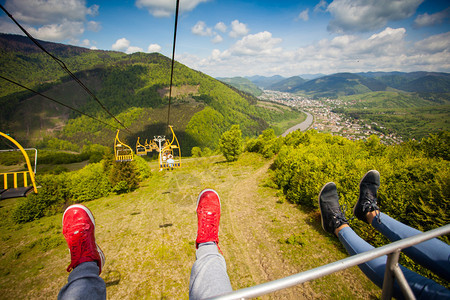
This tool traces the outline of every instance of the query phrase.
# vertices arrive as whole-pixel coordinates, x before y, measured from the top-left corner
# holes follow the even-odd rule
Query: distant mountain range
[[[249,80],[255,85],[252,89],[260,88],[285,92],[297,93],[312,97],[326,97],[335,98],[335,97],[382,91],[398,91],[422,93],[450,93],[450,73],[445,73],[420,71],[407,73],[403,72],[377,72],[355,73],[338,73],[330,75],[323,75],[319,74],[313,75],[310,77],[320,76],[308,80],[305,75],[286,78],[279,76],[266,77],[262,76],[243,77],[239,77],[249,87]],[[225,77],[220,80],[229,83],[237,88],[240,83],[238,77],[231,81]]]

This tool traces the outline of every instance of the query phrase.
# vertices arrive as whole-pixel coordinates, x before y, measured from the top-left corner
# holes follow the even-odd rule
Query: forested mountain
[[[275,83],[267,87],[267,89],[272,90],[276,90],[289,92],[293,92],[296,87],[306,82],[306,80],[298,76],[294,76]]]
[[[277,75],[269,77],[261,76],[257,76],[245,77],[248,79],[258,86],[263,88],[266,89],[270,86],[285,79],[284,77]]]
[[[135,53],[130,55],[117,52],[93,50],[70,46],[45,42],[41,42],[44,47],[62,60],[67,66],[97,97],[108,111],[130,130],[121,130],[121,138],[133,146],[138,137],[152,139],[154,135],[165,134],[168,122],[175,127],[178,138],[184,140],[183,147],[187,155],[193,146],[208,147],[215,148],[222,132],[227,131],[232,124],[239,124],[245,136],[252,136],[267,128],[272,120],[287,112],[269,110],[256,105],[256,99],[248,97],[207,75],[189,68],[179,63],[175,63],[170,118],[168,112],[168,90],[170,79],[170,59],[160,54]],[[34,145],[39,142],[55,139],[81,146],[88,143],[112,144],[117,126],[122,128],[73,79],[64,72],[56,62],[35,46],[25,37],[0,34],[0,55],[1,75],[106,122],[114,126],[109,127],[33,93],[24,90],[16,85],[1,79],[0,102],[2,109],[0,113],[0,128],[26,144]]]
[[[242,77],[235,77],[231,78],[215,78],[234,87],[240,90],[241,91],[248,93],[254,96],[259,96],[262,94],[262,90],[250,80]]]

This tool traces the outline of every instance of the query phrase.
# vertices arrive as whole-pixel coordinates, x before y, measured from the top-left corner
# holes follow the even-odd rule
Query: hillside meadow
[[[268,170],[273,161],[253,153],[244,153],[236,162],[226,163],[221,156],[186,159],[182,168],[169,172],[157,172],[157,164],[150,163],[153,172],[150,178],[141,183],[140,188],[129,194],[113,195],[84,203],[92,210],[96,219],[96,239],[106,255],[106,263],[102,276],[106,282],[108,299],[187,299],[189,275],[195,256],[196,217],[195,210],[197,194],[204,188],[213,188],[218,191],[222,202],[222,215],[220,231],[220,245],[228,265],[228,271],[234,290],[283,277],[344,258],[347,254],[337,240],[322,231],[316,211],[281,201],[276,190],[271,187]],[[66,268],[70,259],[61,230],[61,213],[24,224],[14,224],[9,216],[17,200],[10,199],[1,202],[0,237],[3,245],[0,272],[1,299],[22,298],[45,299],[54,298],[67,279]],[[357,267],[266,296],[262,299],[307,299],[344,298],[365,299],[379,295],[380,290],[364,277]]]

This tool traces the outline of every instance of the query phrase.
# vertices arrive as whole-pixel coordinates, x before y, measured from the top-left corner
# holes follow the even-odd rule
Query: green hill
[[[272,90],[276,90],[288,92],[294,92],[296,88],[306,82],[306,80],[298,76],[295,76],[288,78],[270,85],[267,89]]]
[[[345,105],[333,109],[334,112],[342,113],[354,119],[364,120],[365,124],[370,124],[379,131],[387,135],[394,133],[400,136],[405,140],[412,139],[420,139],[426,137],[431,133],[437,133],[443,130],[450,130],[450,126],[448,121],[450,114],[450,98],[448,93],[436,94],[438,93],[426,94],[384,91],[382,92],[373,92],[356,95],[340,97],[340,100],[344,101]]]
[[[122,131],[122,138],[133,147],[137,137],[152,139],[156,135],[166,134],[168,118],[168,89],[170,78],[170,59],[157,53],[150,54],[138,53],[129,55],[115,52],[91,50],[59,44],[43,42],[43,45],[60,57],[82,82],[91,89],[106,108],[130,129],[130,133]],[[254,98],[248,97],[207,75],[189,68],[179,63],[175,63],[170,122],[174,127],[178,138],[182,140],[183,153],[189,154],[192,146],[215,148],[221,134],[233,124],[239,124],[245,136],[253,136],[282,119],[295,119],[301,115],[286,107],[274,111],[258,106]],[[43,98],[24,91],[12,84],[3,82],[0,101],[2,108],[0,115],[0,127],[25,144],[34,145],[38,142],[56,137],[82,146],[87,143],[98,143],[109,146],[113,144],[116,128],[108,127]],[[35,49],[25,37],[2,34],[0,38],[0,65],[4,66],[2,75],[25,85],[115,126],[120,126],[92,99],[52,60],[44,53]]]
[[[256,75],[256,76],[245,77],[248,79],[252,82],[259,87],[266,89],[270,86],[285,79],[285,78],[279,75],[276,75],[268,77],[264,76],[260,76]]]
[[[234,87],[241,91],[245,92],[257,97],[261,95],[262,94],[262,90],[258,88],[255,84],[248,79],[241,77],[235,77],[231,78],[217,78],[217,79]]]

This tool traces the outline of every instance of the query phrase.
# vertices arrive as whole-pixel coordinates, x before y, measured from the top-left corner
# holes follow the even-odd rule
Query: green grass
[[[158,172],[156,162],[149,163],[154,171],[151,178],[141,184],[139,190],[123,195],[114,195],[85,203],[92,211],[96,219],[96,239],[106,255],[106,264],[101,276],[106,280],[108,299],[187,299],[190,270],[195,259],[196,216],[195,211],[197,195],[203,188],[215,188],[221,197],[222,211],[220,234],[220,246],[224,254],[233,289],[242,288],[287,276],[347,257],[346,253],[336,238],[323,232],[316,211],[304,210],[287,202],[280,203],[276,190],[268,186],[268,169],[271,163],[255,154],[244,153],[237,162],[228,163],[220,156],[184,160],[182,168],[169,172]],[[54,298],[67,280],[68,274],[65,270],[69,263],[70,258],[61,230],[61,214],[20,225],[13,224],[9,216],[16,200],[8,199],[0,202],[0,240],[2,244],[0,270],[1,299],[32,298]],[[346,298],[357,299],[380,296],[380,291],[356,267],[348,270],[266,296],[272,299],[285,298],[298,300],[299,294],[306,298]],[[286,243],[290,238],[293,242]]]

